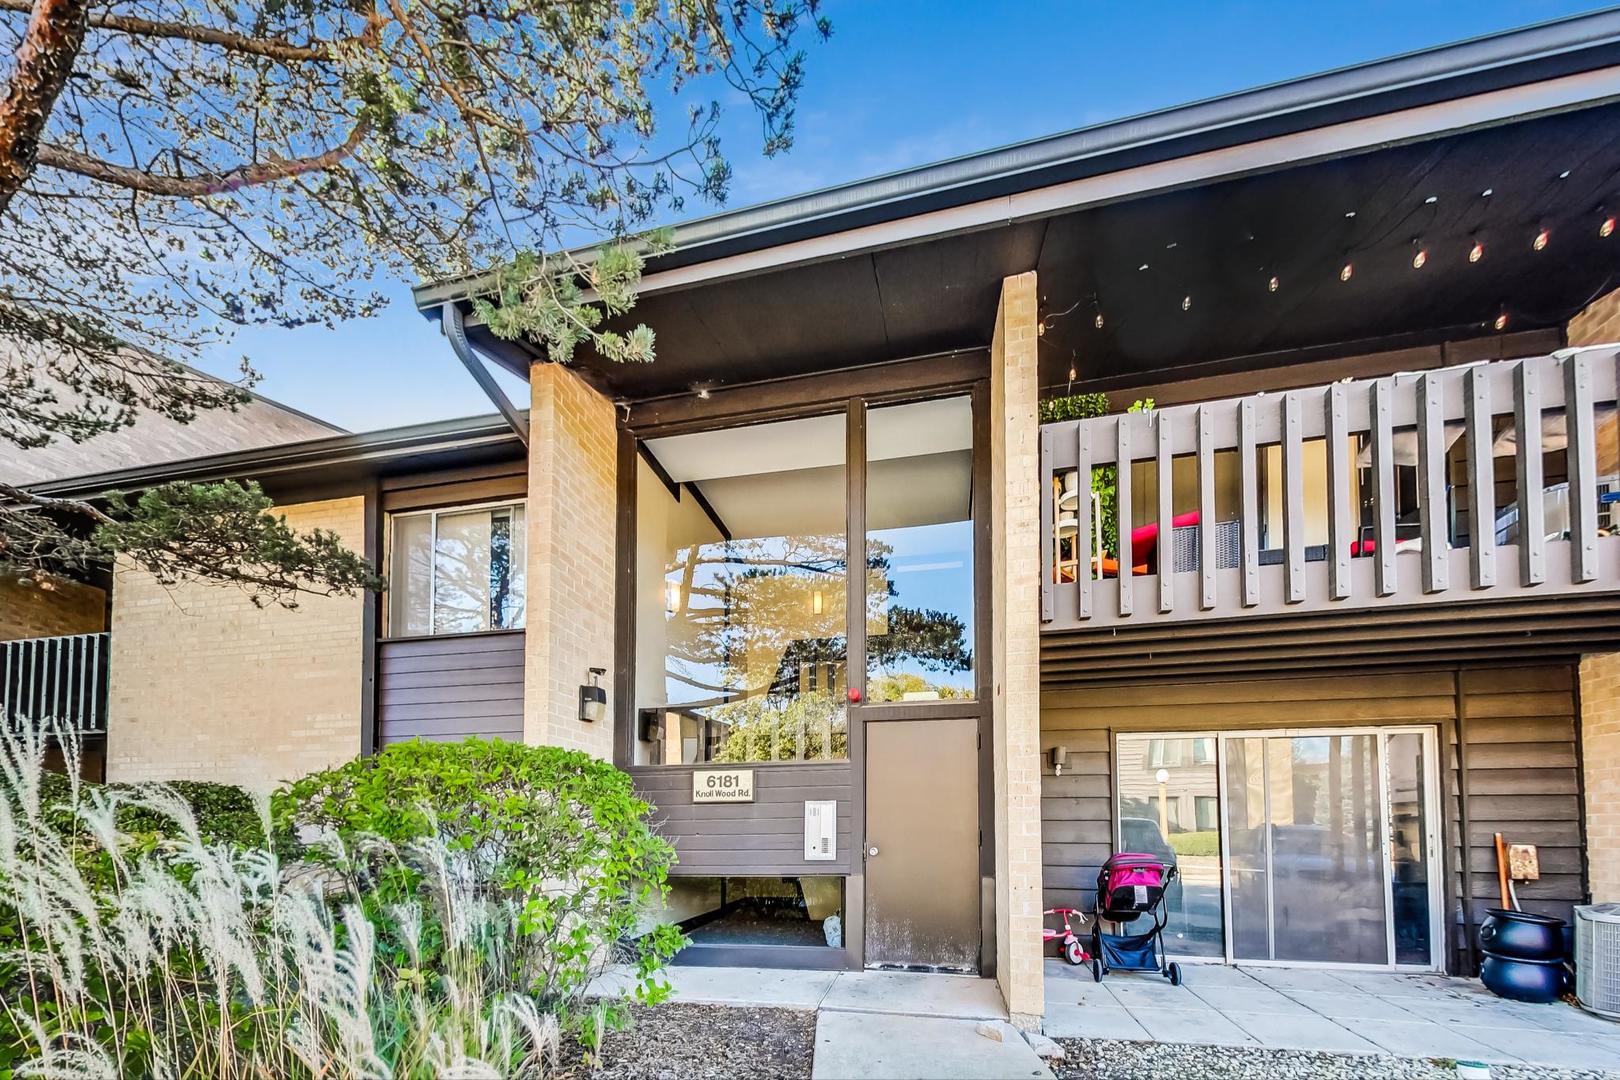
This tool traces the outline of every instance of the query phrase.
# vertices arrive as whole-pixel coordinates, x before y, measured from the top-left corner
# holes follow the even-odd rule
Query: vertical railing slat
[[[1092,618],[1092,581],[1097,559],[1101,553],[1092,551],[1093,539],[1092,505],[1091,428],[1089,423],[1082,421],[1076,428],[1077,485],[1075,514],[1077,525],[1075,548],[1078,564],[1076,572],[1079,619]]]
[[[1375,381],[1371,389],[1371,456],[1374,492],[1374,548],[1376,591],[1379,597],[1393,595],[1398,587],[1396,551],[1396,525],[1398,492],[1395,486],[1393,447],[1393,406],[1394,382],[1388,378]]]
[[[1250,396],[1240,402],[1238,414],[1239,424],[1239,463],[1241,494],[1241,560],[1242,604],[1249,608],[1259,603],[1258,563],[1259,543],[1259,524],[1255,400]]]
[[[1302,449],[1303,435],[1302,403],[1298,392],[1289,392],[1283,396],[1283,434],[1282,455],[1284,498],[1284,534],[1286,585],[1285,600],[1290,603],[1299,603],[1306,599],[1305,574],[1305,532]]]
[[[1200,606],[1202,610],[1213,610],[1217,603],[1216,572],[1217,554],[1217,524],[1215,506],[1214,446],[1213,417],[1208,405],[1200,405],[1197,410],[1197,471],[1199,500],[1199,546]]]
[[[1565,421],[1567,436],[1567,469],[1569,480],[1569,506],[1572,580],[1575,584],[1595,580],[1598,575],[1598,540],[1595,430],[1592,382],[1589,369],[1581,354],[1577,353],[1563,359]]]
[[[103,721],[102,678],[101,673],[103,645],[110,640],[106,634],[97,634],[93,642],[91,677],[91,712],[92,730],[98,730]]]
[[[1426,593],[1443,592],[1449,587],[1449,541],[1446,508],[1444,417],[1443,391],[1440,381],[1434,374],[1426,372],[1417,378],[1417,469],[1419,513],[1422,542],[1423,588]]]
[[[1469,518],[1471,587],[1477,590],[1490,588],[1496,585],[1495,470],[1492,449],[1494,434],[1488,369],[1481,364],[1468,369],[1465,379],[1465,415],[1469,477]]]
[[[1546,578],[1545,515],[1542,447],[1542,416],[1539,374],[1534,361],[1519,361],[1514,370],[1515,404],[1515,493],[1518,510],[1519,559],[1521,584],[1526,586],[1543,583]]]
[[[1347,391],[1341,382],[1330,386],[1325,397],[1324,429],[1327,442],[1327,478],[1328,486],[1330,595],[1335,600],[1348,598],[1351,594],[1351,550],[1354,534],[1350,503],[1350,474]]]
[[[1048,624],[1054,617],[1054,592],[1056,573],[1056,550],[1058,543],[1056,520],[1061,509],[1055,505],[1058,490],[1053,472],[1053,430],[1043,425],[1040,429],[1038,478],[1041,485],[1040,518],[1040,533],[1042,546],[1040,591],[1041,621]]]
[[[1131,479],[1130,414],[1122,414],[1117,418],[1116,499],[1118,581],[1118,612],[1121,617],[1133,614],[1133,572],[1134,554],[1131,541]]]
[[[1174,561],[1172,421],[1169,412],[1160,409],[1155,418],[1157,441],[1156,460],[1157,514],[1158,519],[1157,570],[1159,589],[1159,608],[1161,613],[1170,613],[1174,607],[1175,568]]]

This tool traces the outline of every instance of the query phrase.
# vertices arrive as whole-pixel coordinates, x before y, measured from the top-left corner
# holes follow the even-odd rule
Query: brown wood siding
[[[712,765],[703,768],[754,768],[756,800],[753,804],[701,805],[692,803],[692,766],[639,767],[631,770],[639,796],[654,805],[658,831],[675,845],[678,861],[670,873],[678,875],[843,875],[852,872],[853,772],[848,762],[812,765]],[[837,859],[830,861],[804,860],[804,801],[837,800]]]
[[[378,642],[378,742],[382,746],[419,737],[428,741],[456,741],[469,736],[521,740],[523,728],[524,633],[517,631]]]
[[[1585,895],[1581,850],[1573,668],[1567,664],[1202,682],[1170,681],[1044,692],[1042,702],[1044,906],[1090,906],[1095,873],[1112,850],[1115,825],[1112,755],[1114,734],[1135,731],[1211,731],[1321,726],[1434,725],[1443,753],[1442,798],[1447,900],[1452,966],[1464,966],[1467,931],[1497,901],[1493,833],[1501,830],[1511,841],[1540,844],[1543,879],[1520,890],[1522,906],[1566,918]],[[1472,920],[1463,920],[1462,808],[1467,793]],[[1068,763],[1062,776],[1053,776],[1047,754],[1057,744],[1068,747]],[[1459,769],[1458,730],[1466,733],[1467,785]],[[1459,684],[1466,716],[1458,724]]]

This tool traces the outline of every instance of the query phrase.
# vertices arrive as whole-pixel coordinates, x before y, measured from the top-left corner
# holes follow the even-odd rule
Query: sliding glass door
[[[1114,748],[1119,850],[1153,853],[1178,867],[1178,879],[1168,895],[1167,946],[1181,958],[1223,958],[1229,962],[1360,966],[1433,970],[1440,962],[1439,793],[1434,731],[1428,727],[1119,734]]]
[[[1234,733],[1220,737],[1228,958],[1237,962],[1433,967],[1438,878],[1433,868],[1437,844],[1433,735],[1431,730],[1364,730]]]

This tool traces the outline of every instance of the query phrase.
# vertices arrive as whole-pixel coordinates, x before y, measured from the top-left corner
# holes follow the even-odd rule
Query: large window
[[[1172,953],[1194,956],[1222,956],[1224,948],[1216,738],[1212,736],[1175,737],[1119,735],[1116,756],[1120,851],[1150,853],[1177,867],[1178,875],[1167,895],[1169,921],[1165,930],[1165,943]]]
[[[974,698],[974,557],[972,421],[971,398],[961,397],[874,408],[867,413],[867,700],[874,702],[927,701]]]
[[[389,556],[388,622],[390,637],[407,637],[523,628],[525,619],[525,513],[521,502],[398,514],[392,517]]]
[[[845,419],[840,414],[650,440],[637,470],[636,764],[839,760],[847,758],[847,593]]]

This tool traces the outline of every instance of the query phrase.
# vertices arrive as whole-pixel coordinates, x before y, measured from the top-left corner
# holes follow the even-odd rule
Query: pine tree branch
[[[301,45],[277,37],[256,37],[223,30],[184,23],[162,21],[124,15],[93,13],[88,16],[87,27],[141,36],[182,40],[219,47],[228,51],[288,62],[326,61],[333,59],[333,47],[328,43]],[[0,11],[28,12],[34,8],[30,0],[0,0]]]
[[[6,212],[14,196],[33,171],[39,142],[56,102],[71,75],[85,37],[89,0],[39,0],[30,7],[32,14],[16,53],[15,67],[0,107],[0,215]]]
[[[313,172],[325,171],[339,164],[353,154],[369,131],[370,124],[364,118],[355,124],[342,144],[323,153],[306,157],[252,163],[222,172],[186,177],[171,177],[104,161],[65,147],[47,143],[38,148],[38,165],[74,173],[104,183],[143,193],[173,198],[197,198],[286,179]]]

